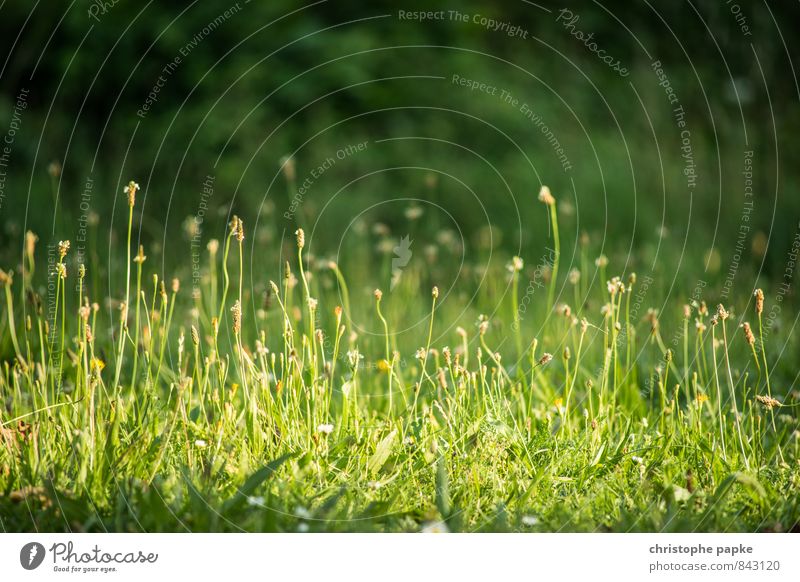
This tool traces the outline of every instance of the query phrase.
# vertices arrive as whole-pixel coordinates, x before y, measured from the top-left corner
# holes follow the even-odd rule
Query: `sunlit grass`
[[[684,306],[678,340],[664,341],[659,313],[631,316],[631,299],[638,285],[634,272],[606,279],[607,258],[598,258],[596,277],[589,278],[587,258],[562,281],[559,277],[558,206],[549,189],[541,189],[555,239],[545,297],[533,294],[523,322],[520,312],[525,257],[513,257],[507,267],[490,265],[488,279],[512,286],[499,309],[484,295],[466,306],[440,296],[439,288],[400,287],[388,296],[379,289],[351,293],[358,315],[372,319],[376,334],[357,333],[347,273],[332,261],[309,261],[303,228],[296,231],[296,249],[281,272],[252,272],[269,290],[264,306],[245,286],[246,255],[244,219],[233,217],[223,244],[209,242],[200,289],[194,295],[153,275],[148,284],[144,247],[131,257],[136,183],[127,186],[128,207],[125,296],[107,300],[119,310],[111,328],[98,324],[99,305],[88,298],[83,278],[95,265],[68,267],[70,243],[60,244],[55,269],[36,278],[35,237],[29,234],[21,281],[2,271],[5,298],[1,345],[9,347],[0,377],[0,526],[7,530],[395,530],[446,529],[457,531],[786,530],[796,528],[800,513],[796,398],[773,384],[763,330],[764,294],[756,290],[757,335],[748,324],[735,328],[729,305],[710,310],[703,301]],[[425,314],[411,349],[396,333],[411,312]],[[452,315],[466,308],[480,315],[473,326]],[[322,287],[325,279],[335,286],[335,293]],[[573,306],[560,302],[572,293]],[[137,267],[132,291],[131,263]]]

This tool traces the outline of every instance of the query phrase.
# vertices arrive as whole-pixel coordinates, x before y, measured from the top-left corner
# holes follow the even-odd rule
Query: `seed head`
[[[58,249],[60,260],[63,260],[70,248],[70,241],[60,241],[58,244]]]
[[[555,199],[552,194],[548,186],[543,185],[540,189],[538,197],[539,201],[549,206],[555,205]]]
[[[771,397],[762,395],[756,395],[756,400],[767,408],[770,409],[781,406],[781,403],[777,400]]]
[[[218,251],[219,247],[219,240],[217,239],[211,239],[207,244],[207,249],[212,256],[216,255]]]
[[[523,260],[518,256],[514,256],[509,264],[507,268],[508,268],[509,272],[514,273],[521,271],[524,265]]]
[[[242,312],[241,305],[238,299],[234,304],[231,309],[233,320],[233,331],[236,336],[241,332]]]
[[[434,286],[432,289],[432,296],[435,300],[436,299],[439,297],[439,291],[438,286]]]
[[[139,245],[139,249],[136,257],[134,257],[133,262],[134,262],[141,265],[146,259],[146,257],[144,254],[143,245]]]
[[[442,350],[442,352],[445,362],[448,366],[450,366],[452,361],[452,355],[449,347],[445,346]]]
[[[545,352],[539,360],[537,365],[543,366],[549,363],[553,358],[552,354]]]
[[[652,308],[649,308],[645,317],[646,320],[650,323],[651,329],[651,334],[656,334],[658,330],[659,326],[658,314],[656,310]]]
[[[295,162],[293,157],[287,155],[281,159],[283,173],[287,181],[292,182],[295,180],[296,174],[296,169]]]
[[[29,257],[33,257],[35,251],[35,247],[38,237],[31,231],[26,231],[25,243],[26,253]]]
[[[755,338],[750,325],[749,322],[744,322],[741,326],[743,330],[746,342],[752,347],[755,343]]]
[[[608,258],[603,254],[602,254],[597,257],[595,261],[595,265],[600,268],[603,268],[607,266],[609,262]]]
[[[759,288],[760,289],[756,289],[754,293],[756,305],[756,312],[759,316],[763,313],[764,301],[764,295],[763,290]]]
[[[295,232],[296,236],[298,249],[303,249],[305,245],[305,236],[304,231],[302,228],[298,228]]]
[[[577,285],[579,283],[581,274],[579,270],[576,268],[574,268],[569,271],[568,278],[569,282],[573,285]]]
[[[382,298],[382,291],[379,289],[375,289],[374,292],[374,296],[377,301],[380,301]]]
[[[171,282],[171,288],[173,293],[178,293],[178,292],[180,288],[180,283],[178,278],[173,278]]]
[[[135,197],[138,190],[140,189],[139,184],[134,181],[130,181],[128,185],[124,189],[124,193],[127,194],[128,203],[129,207],[133,207],[135,203]]]
[[[85,266],[82,262],[79,266],[79,276],[82,280],[85,276],[86,272],[86,270]]]
[[[244,232],[243,221],[240,217],[238,220],[237,227],[235,234],[237,241],[241,243],[244,239]]]
[[[440,368],[438,371],[437,376],[440,388],[443,390],[447,390],[447,382],[445,373],[444,368]]]
[[[717,308],[717,314],[719,318],[723,321],[727,320],[729,317],[729,313],[722,304],[719,304]]]
[[[200,342],[199,334],[197,329],[192,324],[191,329],[191,335],[192,341],[195,346],[198,346]]]

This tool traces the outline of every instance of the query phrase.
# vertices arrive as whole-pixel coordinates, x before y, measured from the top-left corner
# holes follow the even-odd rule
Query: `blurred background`
[[[699,283],[708,295],[749,296],[757,281],[783,284],[800,218],[799,87],[794,67],[799,53],[793,26],[800,16],[797,3],[576,3],[467,1],[438,7],[426,2],[268,1],[160,2],[48,0],[2,2],[0,24],[3,61],[0,76],[0,131],[5,134],[0,221],[4,265],[13,266],[22,254],[24,231],[37,232],[41,245],[82,238],[97,267],[92,274],[96,295],[119,292],[107,268],[119,254],[128,215],[122,188],[132,178],[142,186],[135,212],[136,235],[152,258],[148,269],[190,277],[190,256],[213,238],[222,239],[232,213],[246,220],[252,273],[262,281],[276,277],[298,224],[306,229],[311,257],[336,260],[363,288],[389,287],[398,264],[418,261],[441,269],[432,282],[424,267],[404,285],[451,287],[461,279],[480,285],[487,266],[521,254],[529,272],[548,257],[551,233],[546,210],[536,199],[541,184],[548,184],[559,203],[564,273],[579,264],[582,244],[591,263],[601,252],[611,259],[609,274],[636,271],[666,278],[655,294],[687,300]]]

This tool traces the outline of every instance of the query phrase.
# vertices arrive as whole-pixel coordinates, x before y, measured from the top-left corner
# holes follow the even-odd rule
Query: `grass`
[[[711,310],[700,299],[682,307],[675,338],[665,338],[660,315],[651,308],[644,317],[630,304],[640,288],[634,272],[606,279],[607,259],[601,255],[591,273],[587,244],[581,250],[580,267],[559,280],[558,204],[548,188],[541,191],[554,239],[554,261],[540,272],[547,280],[546,298],[536,294],[536,280],[525,286],[524,256],[487,268],[486,283],[474,296],[421,289],[432,268],[411,263],[403,274],[409,283],[389,294],[361,289],[336,262],[309,258],[303,228],[296,231],[296,248],[281,273],[253,272],[265,290],[259,297],[246,284],[245,222],[234,216],[222,246],[211,240],[196,293],[183,291],[178,280],[144,279],[145,249],[132,258],[131,238],[137,183],[128,185],[127,259],[124,298],[106,299],[119,313],[102,326],[103,310],[87,296],[84,276],[99,265],[69,265],[69,244],[63,241],[51,273],[36,273],[35,236],[28,234],[20,279],[1,271],[6,302],[1,327],[5,357],[0,378],[0,527],[6,531],[781,531],[798,530],[800,475],[796,392],[788,382],[779,391],[761,320],[766,304],[761,290],[755,292],[756,335],[750,325],[734,327],[731,306]],[[422,325],[410,332],[398,331],[418,314]],[[137,265],[133,290],[130,263]]]

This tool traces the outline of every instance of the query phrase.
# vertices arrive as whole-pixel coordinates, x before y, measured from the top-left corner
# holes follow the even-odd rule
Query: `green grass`
[[[302,230],[283,270],[252,262],[244,222],[235,217],[224,240],[204,255],[198,294],[149,274],[143,248],[134,258],[131,233],[137,185],[130,183],[124,297],[109,298],[110,317],[87,296],[86,276],[100,265],[71,265],[68,245],[61,245],[50,273],[42,273],[30,238],[20,276],[3,273],[2,347],[5,358],[0,376],[0,527],[6,531],[420,531],[776,531],[797,530],[800,516],[797,397],[770,347],[783,345],[774,333],[765,342],[761,315],[747,296],[739,300],[752,322],[752,337],[736,325],[747,318],[698,300],[687,306],[667,304],[672,318],[640,304],[656,298],[632,272],[605,281],[615,266],[591,257],[588,243],[579,248],[581,273],[565,273],[558,251],[542,269],[536,265],[545,251],[486,265],[486,272],[466,273],[446,292],[425,282],[442,276],[436,263],[411,261],[394,291],[365,289],[362,277],[331,261],[309,258]],[[556,201],[541,195],[556,236],[558,217]],[[655,278],[646,285],[663,290],[668,282]]]

